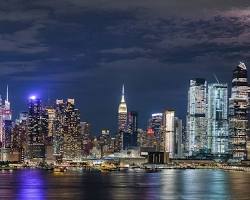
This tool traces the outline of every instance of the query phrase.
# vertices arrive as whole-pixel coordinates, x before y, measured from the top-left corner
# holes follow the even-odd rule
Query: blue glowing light
[[[31,96],[30,97],[31,100],[35,100],[36,98],[37,97],[33,95]]]

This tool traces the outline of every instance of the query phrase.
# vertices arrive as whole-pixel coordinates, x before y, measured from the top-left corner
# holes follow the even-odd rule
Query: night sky
[[[27,99],[29,95],[34,94],[42,98],[45,103],[49,97],[51,102],[58,98],[75,98],[77,106],[80,110],[82,121],[88,121],[92,124],[94,133],[100,133],[100,128],[110,128],[114,133],[117,123],[116,115],[121,95],[122,84],[125,84],[126,99],[129,110],[135,110],[139,112],[139,125],[144,129],[151,113],[160,112],[167,108],[176,109],[178,116],[184,119],[186,111],[188,83],[190,78],[199,77],[205,78],[210,82],[215,82],[213,74],[216,74],[219,80],[230,84],[233,68],[241,61],[245,62],[248,67],[250,56],[250,2],[241,0],[187,0],[98,0],[36,0],[0,0],[0,92],[5,98],[5,86],[9,83],[11,104],[16,118],[18,113],[27,109]]]

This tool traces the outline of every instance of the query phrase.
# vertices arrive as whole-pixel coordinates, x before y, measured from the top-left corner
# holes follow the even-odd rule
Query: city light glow
[[[32,100],[35,100],[37,98],[35,97],[37,96],[34,95],[30,96],[31,101]]]

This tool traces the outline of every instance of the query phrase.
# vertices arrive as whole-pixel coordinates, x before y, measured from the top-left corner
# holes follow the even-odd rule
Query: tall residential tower
[[[229,100],[229,138],[230,136],[229,145],[229,150],[232,155],[233,159],[243,160],[247,158],[247,146],[248,124],[248,118],[249,94],[249,90],[247,76],[247,69],[244,63],[240,62],[239,64],[233,72],[232,86],[231,97]]]
[[[187,122],[186,129],[187,127],[188,146],[189,156],[194,156],[201,153],[206,153],[207,151],[207,136],[206,131],[207,127],[206,112],[206,104],[207,83],[205,79],[197,78],[196,79],[190,80],[190,85],[188,93],[188,99],[187,118]]]
[[[207,113],[208,125],[207,129],[208,137],[208,148],[211,153],[212,154],[217,157],[219,156],[219,157],[227,154],[228,152],[228,88],[227,84],[215,83],[208,85],[208,109]]]

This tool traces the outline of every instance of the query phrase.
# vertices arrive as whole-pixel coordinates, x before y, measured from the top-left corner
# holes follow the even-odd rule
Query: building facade
[[[53,153],[55,158],[57,162],[61,162],[62,161],[63,151],[63,144],[64,140],[63,138],[64,130],[65,112],[65,105],[63,100],[58,100],[57,98],[55,108],[55,119],[53,125]]]
[[[229,100],[229,149],[233,159],[240,160],[247,159],[247,151],[248,125],[248,119],[249,97],[249,91],[247,71],[246,65],[244,63],[240,62],[238,66],[234,69],[233,74],[232,84],[231,97]]]
[[[164,140],[162,133],[162,128],[161,130],[162,125],[163,115],[162,113],[154,113],[150,116],[152,117],[149,119],[148,127],[149,133],[152,129],[153,135],[152,134],[153,139],[153,143],[155,143],[155,145],[154,145],[157,151],[163,150],[163,138]]]
[[[188,94],[187,121],[186,127],[187,131],[188,147],[188,155],[190,156],[194,156],[198,154],[200,154],[204,155],[207,151],[207,135],[206,131],[207,131],[206,109],[207,101],[206,103],[207,87],[207,83],[205,79],[197,78],[196,79],[190,80],[190,84]]]
[[[228,154],[228,99],[228,84],[214,83],[208,85],[208,105],[207,116],[208,124],[207,128],[208,138],[208,148],[212,155],[216,157],[221,156]]]
[[[183,129],[182,120],[177,117],[175,117],[174,122],[175,133],[174,134],[174,157],[177,158],[182,158],[183,156],[184,147],[183,138]]]
[[[123,84],[122,90],[122,94],[121,101],[118,108],[118,132],[116,138],[117,138],[116,145],[116,151],[123,149],[123,135],[127,130],[127,107],[125,99],[125,91],[124,86]]]
[[[27,157],[29,160],[34,159],[44,159],[45,157],[45,138],[47,137],[48,133],[48,117],[43,107],[42,106],[41,99],[37,98],[33,96],[29,99],[28,118],[28,150]]]
[[[65,115],[63,127],[63,160],[66,161],[80,161],[81,159],[81,154],[82,144],[81,135],[80,130],[81,132],[80,121],[80,115],[79,110],[75,108],[75,103],[74,99],[68,99],[66,103],[65,104],[65,109],[64,113]]]
[[[136,111],[132,111],[128,113],[128,125],[127,129],[123,134],[123,149],[127,149],[133,147],[137,147],[138,128],[138,113]]]
[[[173,110],[166,110],[163,115],[163,130],[164,136],[164,151],[168,153],[169,154],[169,158],[174,158],[175,152],[174,153],[175,145],[175,111]]]

